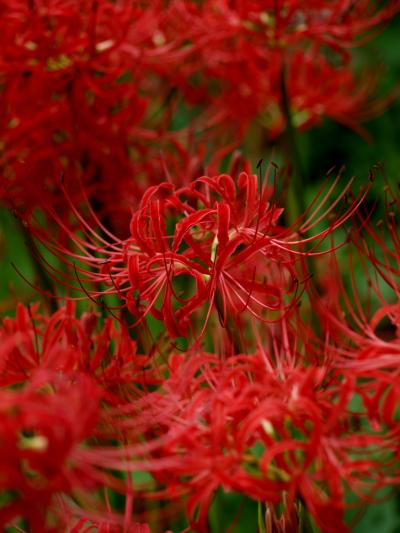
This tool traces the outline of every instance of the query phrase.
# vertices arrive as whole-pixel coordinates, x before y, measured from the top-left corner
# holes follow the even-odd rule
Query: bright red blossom
[[[351,403],[354,393],[358,390],[357,375],[348,371],[345,375],[328,364],[328,358],[318,366],[306,367],[299,353],[291,352],[292,362],[285,355],[286,348],[282,344],[280,352],[274,354],[262,351],[249,355],[238,355],[222,361],[211,354],[197,353],[171,358],[170,375],[158,392],[151,394],[130,411],[136,420],[135,425],[150,434],[150,429],[158,434],[157,438],[127,449],[132,459],[126,468],[150,471],[163,487],[159,492],[152,489],[148,498],[171,498],[187,495],[187,511],[196,531],[207,531],[206,519],[209,506],[217,489],[241,492],[274,507],[285,497],[285,512],[289,515],[296,500],[299,496],[324,532],[345,531],[343,521],[345,485],[360,499],[367,502],[376,489],[394,481],[393,472],[397,442],[384,433],[384,421],[371,432],[362,428],[369,416],[362,410],[355,410]],[[104,451],[102,460],[109,468],[123,468],[119,451]],[[308,355],[312,356],[313,344],[307,345]],[[91,454],[89,450],[84,459],[90,461]],[[276,368],[272,357],[279,361]]]
[[[310,205],[294,223],[277,198],[277,176],[268,184],[274,163],[258,176],[235,150],[247,137],[251,124],[265,131],[264,140],[279,137],[286,129],[311,127],[325,115],[364,134],[360,123],[383,109],[390,99],[373,100],[378,73],[354,76],[351,49],[364,43],[400,10],[399,2],[292,0],[158,0],[154,1],[101,0],[0,0],[0,197],[31,235],[30,250],[48,283],[42,293],[59,306],[52,314],[41,312],[39,304],[17,305],[15,317],[2,320],[0,333],[0,528],[46,532],[146,533],[163,531],[186,515],[188,529],[201,533],[209,531],[208,512],[218,491],[235,492],[259,502],[259,529],[297,532],[305,509],[324,533],[347,531],[347,514],[355,505],[372,502],[381,489],[399,484],[400,316],[400,243],[396,220],[400,199],[388,189],[384,221],[374,226],[360,208],[371,184],[353,196],[350,182],[334,197],[340,178],[328,178]],[[349,243],[349,286],[343,280],[335,252]],[[74,299],[91,301],[83,314],[77,314]],[[230,156],[230,171],[221,174],[220,169]],[[335,234],[352,220],[352,230]]]
[[[176,189],[169,182],[149,188],[132,218],[130,226],[131,237],[121,242],[102,226],[106,239],[100,236],[80,214],[74,210],[87,239],[77,237],[64,225],[55,212],[51,214],[75,243],[78,251],[72,251],[47,236],[39,236],[50,250],[65,263],[68,255],[78,262],[73,265],[74,271],[61,281],[68,287],[73,288],[68,279],[76,278],[80,286],[92,300],[102,294],[117,294],[122,304],[140,321],[149,313],[159,320],[163,320],[170,334],[175,337],[195,330],[195,314],[203,308],[205,318],[200,334],[204,331],[213,307],[217,310],[221,323],[225,325],[229,315],[235,321],[245,312],[262,320],[276,320],[296,302],[300,285],[307,276],[301,265],[301,257],[324,254],[318,249],[322,242],[350,217],[365,196],[365,189],[347,206],[341,205],[350,183],[329,207],[324,207],[337,181],[333,181],[325,196],[318,200],[325,191],[320,192],[304,215],[287,229],[278,223],[283,210],[275,204],[271,187],[259,185],[257,176],[241,173],[236,180],[226,174],[210,177],[204,176],[193,181],[190,186]],[[334,215],[325,229],[311,236],[311,229],[330,214]],[[90,289],[89,283],[104,284],[110,287],[103,291]],[[192,286],[191,293],[180,293],[180,279],[186,286]],[[50,274],[60,280],[60,273],[49,270]]]

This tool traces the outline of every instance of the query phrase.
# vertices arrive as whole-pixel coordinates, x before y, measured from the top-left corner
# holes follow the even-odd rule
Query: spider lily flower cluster
[[[336,342],[322,342],[302,320],[297,309],[278,322],[254,353],[216,356],[196,348],[186,354],[152,355],[140,356],[126,329],[115,325],[110,317],[99,331],[96,314],[88,312],[77,319],[73,306],[69,304],[49,317],[36,308],[19,307],[17,317],[5,320],[1,330],[2,355],[1,366],[3,435],[1,443],[7,461],[3,468],[2,488],[18,490],[18,496],[1,510],[3,527],[15,516],[25,516],[34,530],[41,530],[51,512],[53,519],[75,521],[82,526],[101,512],[105,524],[122,527],[128,518],[109,517],[99,501],[82,500],[91,507],[88,518],[79,518],[82,512],[68,499],[72,492],[106,485],[125,493],[127,501],[137,498],[186,499],[187,511],[199,531],[206,530],[207,509],[217,489],[241,492],[272,507],[285,495],[285,513],[289,514],[298,496],[324,531],[343,530],[344,492],[347,484],[360,500],[369,501],[377,489],[398,480],[398,424],[396,410],[400,390],[397,384],[397,337],[383,341],[376,336],[360,337],[354,329],[327,312],[324,325]],[[117,469],[125,472],[146,471],[153,475],[147,486],[138,487],[113,479],[110,472]],[[362,398],[362,406],[358,408],[352,404],[355,393]],[[122,448],[109,445],[110,439],[117,439],[125,444]],[[341,339],[346,328],[346,343]]]
[[[246,159],[234,151],[256,125],[277,142],[286,129],[312,127],[325,115],[361,131],[361,119],[381,110],[387,101],[370,102],[376,81],[372,75],[356,77],[351,67],[352,49],[366,41],[400,9],[398,0],[379,6],[370,1],[233,1],[30,0],[0,1],[1,182],[0,197],[20,221],[46,288],[24,276],[23,264],[14,267],[38,292],[39,303],[16,305],[14,316],[2,319],[0,333],[0,529],[37,533],[100,531],[104,533],[213,532],[210,510],[221,495],[232,493],[245,505],[258,504],[253,527],[265,532],[300,532],[306,519],[324,532],[350,531],[359,509],[399,482],[400,245],[396,224],[399,199],[388,186],[385,217],[377,225],[364,205],[373,181],[355,192],[353,182],[332,174],[296,221],[278,194],[280,178],[273,163],[255,175]]]
[[[265,505],[265,523],[274,529],[292,524],[296,531],[306,510],[323,532],[346,530],[344,519],[349,491],[359,504],[372,501],[379,490],[398,482],[398,336],[381,339],[376,327],[384,315],[398,328],[398,302],[385,303],[380,283],[386,283],[395,297],[399,293],[398,274],[399,247],[391,213],[389,231],[394,244],[384,246],[382,259],[375,256],[361,232],[382,244],[382,237],[359,211],[368,189],[341,206],[341,199],[350,183],[333,203],[330,195],[338,180],[319,196],[298,222],[288,228],[280,220],[284,210],[276,205],[271,187],[260,185],[257,176],[241,172],[236,179],[226,174],[196,179],[187,187],[175,189],[170,182],[149,188],[132,217],[128,240],[117,240],[100,224],[96,231],[76,209],[81,232],[74,233],[69,226],[61,226],[71,244],[69,249],[48,236],[47,247],[75,269],[58,280],[68,286],[75,272],[81,291],[92,307],[103,286],[105,294],[115,293],[121,303],[113,309],[101,306],[110,316],[101,324],[98,311],[87,311],[79,318],[71,301],[50,316],[35,307],[19,307],[15,319],[5,319],[0,338],[3,347],[0,376],[4,393],[3,412],[7,437],[1,442],[13,459],[3,488],[19,492],[4,509],[3,525],[23,515],[37,531],[51,523],[78,531],[92,521],[129,532],[148,521],[157,529],[178,520],[183,511],[193,531],[208,531],[208,510],[218,490],[240,493]],[[362,313],[358,295],[353,308],[342,283],[335,256],[334,233],[351,219],[353,230],[352,254],[373,265],[368,279],[383,308]],[[308,274],[306,258],[327,261],[325,291],[305,277],[302,289],[313,306],[304,314],[299,304],[299,277]],[[183,353],[162,334],[148,345],[150,335],[146,313],[161,321],[169,338],[186,337],[189,348]],[[117,512],[101,496],[101,488],[124,495],[124,509]],[[202,343],[210,331],[214,340],[214,352],[206,352]],[[175,293],[176,280],[183,275],[182,294]],[[32,514],[24,512],[26,498],[34,502]],[[65,401],[78,409],[62,416]],[[158,525],[154,524],[154,502],[159,502]],[[76,425],[79,410],[87,399],[85,414]],[[315,225],[328,218],[327,228],[315,230]],[[83,284],[98,285],[90,294]],[[333,243],[321,250],[320,245],[329,238]],[[240,332],[238,342],[230,325]],[[52,422],[61,408],[56,427]],[[146,472],[145,481],[135,480]],[[126,321],[126,310],[134,316]]]
[[[57,193],[56,178],[61,171],[83,182],[89,195],[114,227],[122,231],[132,205],[137,203],[147,186],[164,181],[166,169],[182,184],[201,174],[202,153],[213,146],[212,157],[218,161],[242,141],[251,124],[258,123],[267,137],[276,138],[284,131],[289,112],[296,127],[307,128],[328,116],[360,131],[362,122],[381,110],[387,101],[373,99],[377,73],[368,72],[360,79],[352,72],[351,49],[362,44],[399,9],[398,0],[392,0],[379,7],[372,0],[320,2],[286,1],[197,2],[176,0],[162,1],[92,0],[0,1],[0,87],[2,99],[0,161],[3,179],[0,185],[0,197],[17,206],[32,209],[41,204],[46,195],[60,211],[64,203]],[[109,205],[110,194],[120,206],[118,215]],[[191,120],[176,121],[178,111]],[[114,188],[115,176],[119,179],[120,187]],[[286,87],[287,99],[282,96],[282,86]]]

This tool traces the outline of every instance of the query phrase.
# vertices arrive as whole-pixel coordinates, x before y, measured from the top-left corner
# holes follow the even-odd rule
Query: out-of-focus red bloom
[[[159,390],[138,401],[136,408],[132,405],[132,428],[140,428],[148,435],[158,435],[145,443],[125,448],[132,459],[128,463],[122,459],[120,450],[105,450],[101,455],[104,466],[111,468],[144,469],[152,473],[162,487],[159,491],[153,489],[146,495],[151,499],[171,499],[187,495],[187,509],[195,531],[207,531],[206,519],[209,506],[217,489],[223,487],[225,491],[236,491],[272,506],[285,502],[285,513],[289,516],[296,501],[299,497],[324,532],[347,531],[344,525],[345,493],[348,488],[361,502],[370,501],[377,489],[396,480],[395,470],[397,441],[385,432],[384,422],[370,430],[367,411],[353,407],[352,398],[358,390],[357,375],[350,370],[344,372],[329,364],[329,350],[324,354],[307,333],[304,343],[299,341],[297,329],[293,335],[282,332],[275,336],[271,352],[260,350],[253,354],[232,356],[224,360],[211,354],[195,353],[171,357],[168,378]],[[86,460],[91,461],[92,451],[83,452]],[[320,363],[308,365],[307,361],[320,359]]]
[[[0,161],[2,178],[0,197],[13,204],[36,207],[48,196],[54,204],[60,198],[58,183],[61,171],[68,176],[71,187],[79,199],[79,181],[84,182],[89,195],[100,203],[107,199],[105,192],[112,186],[114,199],[116,180],[120,182],[121,197],[141,197],[141,181],[151,179],[150,172],[162,170],[159,152],[163,147],[174,152],[173,135],[165,133],[173,108],[161,108],[165,93],[155,79],[156,63],[167,61],[175,46],[161,46],[155,38],[164,19],[158,2],[141,2],[77,0],[57,1],[44,2],[0,2],[0,24],[1,142]],[[151,115],[157,115],[157,122],[151,121]],[[111,214],[106,205],[104,216]]]
[[[37,305],[26,308],[19,304],[16,317],[4,319],[0,332],[1,355],[0,360],[0,471],[0,491],[9,491],[10,497],[0,510],[0,527],[22,518],[26,519],[33,532],[50,531],[64,531],[71,520],[88,515],[75,526],[77,531],[85,530],[87,520],[94,520],[101,531],[148,531],[148,526],[137,524],[132,518],[132,483],[115,478],[102,464],[102,451],[113,448],[116,441],[135,444],[143,438],[139,425],[133,433],[129,416],[135,412],[135,401],[145,401],[148,390],[160,384],[166,369],[157,366],[150,355],[143,356],[136,353],[136,343],[130,339],[127,328],[117,327],[110,316],[99,328],[97,314],[88,311],[78,318],[73,304],[69,302],[52,315],[41,313]],[[111,488],[126,495],[126,515],[116,513],[110,514],[99,496],[100,492]],[[89,447],[94,451],[89,464],[81,453]],[[93,459],[99,445],[102,450],[95,465]],[[78,499],[70,501],[69,496],[79,494]]]
[[[249,32],[264,31],[265,38],[270,44],[279,43],[287,45],[304,40],[326,44],[338,49],[346,49],[356,45],[359,39],[366,36],[366,32],[370,30],[376,31],[377,26],[389,20],[399,9],[397,2],[393,1],[380,6],[369,0],[363,0],[355,4],[345,0],[333,0],[327,5],[323,0],[313,0],[306,3],[302,0],[281,0],[277,2],[273,0],[249,0],[229,2],[218,0],[212,4],[210,0],[204,0],[200,2],[190,2],[180,1],[174,2],[176,11],[181,10],[182,15],[176,19],[181,20],[186,15],[188,21],[195,22],[198,16],[198,25],[193,25],[187,29],[195,34],[200,33],[200,22],[208,22],[210,27],[214,30],[217,23],[222,23],[225,16],[225,24],[220,26],[225,30],[220,38],[222,40],[227,32],[227,28],[244,28]],[[216,38],[212,30],[210,38]],[[257,42],[261,42],[260,35]]]
[[[27,519],[33,532],[47,531],[47,516],[57,494],[66,493],[84,488],[89,489],[95,487],[99,481],[99,477],[93,468],[78,459],[76,453],[79,446],[93,434],[99,415],[100,390],[89,377],[81,374],[61,374],[44,370],[39,372],[21,389],[1,389],[0,394],[0,471],[0,491],[11,491],[9,501],[2,505],[0,512],[0,525],[3,530],[9,522],[18,517]]]
[[[315,125],[324,117],[328,117],[356,131],[367,138],[368,134],[362,125],[366,121],[381,113],[391,100],[392,96],[379,99],[373,97],[378,77],[374,74],[366,72],[362,77],[356,77],[349,68],[338,68],[316,48],[312,48],[304,52],[296,51],[287,58],[287,74],[286,78],[288,98],[291,105],[291,113],[294,126],[302,129]],[[285,126],[285,118],[282,111],[278,111],[277,106],[272,103],[271,112],[267,106],[263,116],[266,123],[271,122],[270,128],[272,133],[279,133]]]
[[[4,318],[0,333],[1,354],[0,359],[0,386],[19,385],[32,378],[39,370],[68,375],[71,372],[86,373],[103,389],[103,398],[112,404],[122,403],[125,397],[131,398],[134,390],[139,385],[145,388],[156,385],[160,379],[150,365],[151,357],[137,354],[136,343],[130,338],[126,327],[117,328],[111,316],[100,329],[98,323],[98,316],[93,312],[86,312],[79,319],[76,315],[74,305],[70,302],[50,316],[40,312],[37,305],[27,308],[21,305],[17,307],[17,318]]]
[[[352,71],[350,49],[360,44],[383,23],[389,20],[400,8],[397,1],[388,2],[384,7],[377,7],[375,2],[367,0],[361,2],[333,1],[327,6],[326,2],[281,1],[277,2],[229,2],[223,1],[175,2],[175,11],[171,10],[171,24],[186,34],[190,46],[188,55],[182,65],[172,71],[174,80],[189,102],[204,106],[208,124],[219,125],[221,133],[231,130],[244,135],[250,122],[258,117],[270,136],[274,137],[284,130],[287,119],[282,91],[282,80],[285,79],[291,112],[295,126],[305,127],[313,124],[325,115],[357,129],[365,111],[372,110],[369,104],[371,85],[369,79],[356,79]]]
[[[399,9],[398,0],[393,0],[380,7],[370,0],[358,2],[342,1],[305,3],[301,1],[261,2],[192,1],[146,2],[75,0],[46,2],[0,1],[0,50],[1,132],[0,161],[1,173],[0,198],[14,206],[36,207],[46,198],[61,207],[58,181],[61,172],[66,174],[76,202],[81,201],[79,182],[83,182],[89,195],[97,204],[103,220],[108,219],[117,227],[148,185],[164,181],[166,168],[177,177],[177,167],[185,168],[186,178],[198,177],[196,153],[199,145],[210,143],[222,150],[239,144],[251,123],[257,117],[270,136],[277,136],[285,129],[287,118],[283,95],[284,79],[294,126],[310,127],[323,116],[329,116],[359,130],[361,121],[381,109],[385,102],[370,102],[375,77],[356,79],[352,73],[349,50],[391,17]],[[191,119],[179,124],[188,110]]]

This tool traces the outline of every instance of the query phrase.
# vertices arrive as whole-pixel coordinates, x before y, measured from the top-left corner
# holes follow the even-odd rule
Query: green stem
[[[291,112],[289,95],[288,95],[286,79],[286,71],[284,66],[282,66],[281,73],[282,108],[286,123],[286,137],[288,158],[292,165],[292,174],[288,186],[287,197],[286,201],[287,207],[287,222],[290,224],[295,223],[305,210],[304,193],[303,187],[306,181],[300,154],[298,147],[295,129]]]
[[[258,518],[258,529],[259,533],[266,533],[266,528],[263,514],[264,508],[264,506],[262,502],[260,501],[258,501],[258,514],[257,512]]]
[[[286,70],[284,65],[282,65],[281,76],[282,107],[286,122],[287,160],[292,163],[292,170],[291,179],[289,180],[286,201],[286,220],[289,225],[294,224],[303,214],[306,210],[305,193],[306,178],[298,145],[296,131],[294,125],[291,111],[289,94],[287,90],[286,75]],[[308,256],[305,260],[306,267],[309,273],[313,272],[314,263],[313,258]]]
[[[233,344],[234,349],[236,354],[243,353],[241,346],[241,340],[238,332],[238,328],[236,327],[231,317],[227,316],[225,322],[224,328],[225,328],[229,338]],[[214,299],[214,303],[219,316],[219,317],[223,317],[223,310],[222,303],[220,295],[217,294]]]
[[[34,252],[36,245],[29,231],[21,219],[17,217],[19,227],[24,237],[25,242],[30,254],[31,260],[40,289],[41,288],[48,293],[55,295],[55,291],[52,280],[46,272],[44,268],[42,268],[37,258],[35,257]],[[57,301],[55,298],[47,298],[46,300],[49,306],[52,313],[56,312],[58,308]]]

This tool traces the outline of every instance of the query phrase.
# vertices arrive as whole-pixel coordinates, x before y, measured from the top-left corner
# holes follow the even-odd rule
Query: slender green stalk
[[[40,289],[41,288],[45,291],[50,294],[57,295],[52,280],[44,268],[43,269],[38,260],[35,256],[34,251],[36,249],[36,245],[29,231],[21,219],[17,218],[18,222],[18,225],[23,236],[30,255],[31,260]],[[46,301],[50,308],[51,312],[57,311],[57,300],[54,298],[47,298]]]
[[[259,533],[266,533],[266,528],[263,514],[264,506],[262,502],[260,501],[258,501],[258,529]]]
[[[292,168],[292,173],[289,181],[286,199],[287,209],[287,222],[290,224],[296,221],[305,210],[304,194],[305,176],[297,141],[296,134],[291,111],[289,95],[287,89],[285,66],[282,66],[281,73],[281,82],[282,108],[286,123],[286,132],[287,158],[291,164]]]

